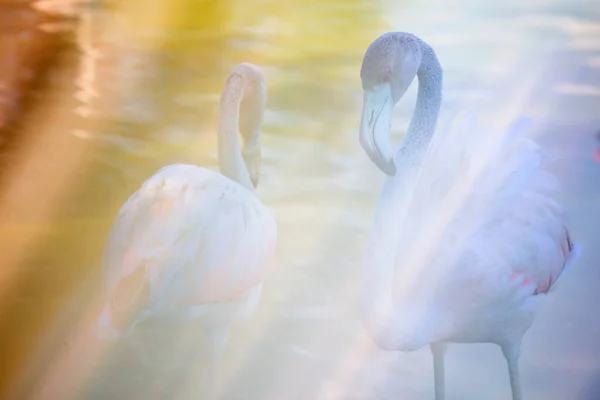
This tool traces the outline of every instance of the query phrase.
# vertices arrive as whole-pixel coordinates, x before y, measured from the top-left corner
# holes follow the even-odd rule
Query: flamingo
[[[518,363],[522,338],[532,324],[540,302],[577,258],[581,247],[574,245],[566,225],[566,215],[554,197],[559,189],[557,179],[548,169],[549,163],[535,143],[523,136],[530,124],[527,118],[518,118],[506,132],[481,132],[474,116],[452,119],[448,126],[434,135],[442,98],[442,69],[433,48],[412,33],[387,32],[371,43],[364,56],[360,73],[364,97],[360,127],[360,143],[372,162],[387,175],[376,207],[371,234],[365,251],[360,305],[361,319],[371,339],[383,350],[413,351],[429,345],[433,356],[435,400],[445,399],[444,356],[449,343],[491,343],[499,345],[507,362],[513,400],[522,400]],[[419,79],[416,107],[409,126],[398,149],[393,154],[390,137],[391,121],[394,106],[411,84],[415,76]]]
[[[226,343],[229,328],[236,319],[250,317],[259,301],[265,270],[273,255],[277,238],[276,222],[270,212],[256,196],[255,189],[259,179],[261,126],[266,99],[265,80],[260,70],[252,64],[242,63],[236,67],[228,77],[221,97],[218,136],[218,155],[221,174],[193,165],[177,164],[164,167],[143,183],[121,208],[111,228],[103,254],[102,264],[107,300],[95,326],[100,338],[117,339],[132,329],[142,318],[150,316],[179,316],[201,322],[212,354],[209,389],[214,398],[217,390],[218,362]],[[123,330],[115,329],[114,324],[129,326]],[[243,139],[243,147],[239,142],[240,133]]]

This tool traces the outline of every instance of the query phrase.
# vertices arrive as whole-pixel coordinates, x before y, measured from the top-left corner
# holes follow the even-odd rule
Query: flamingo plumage
[[[433,48],[412,33],[388,32],[372,42],[365,54],[361,69],[361,76],[364,98],[360,130],[360,144],[375,165],[387,175],[377,203],[372,230],[365,254],[361,306],[362,319],[369,334],[379,347],[389,350],[412,351],[429,345],[433,355],[436,400],[444,399],[444,354],[448,343],[494,343],[500,346],[507,361],[513,400],[522,400],[518,366],[522,338],[532,324],[540,302],[577,258],[579,247],[572,241],[563,209],[556,199],[559,185],[539,147],[524,136],[530,126],[527,119],[519,118],[505,132],[479,128],[475,118],[453,119],[447,128],[435,133],[442,99],[443,72]],[[391,119],[394,107],[417,76],[419,85],[414,115],[398,149],[393,153],[390,139]]]
[[[104,249],[102,264],[107,300],[97,322],[97,333],[105,338],[116,339],[128,332],[142,319],[149,316],[181,316],[201,323],[212,351],[213,367],[208,381],[212,396],[216,396],[219,358],[224,348],[231,324],[240,317],[249,317],[257,306],[266,269],[273,255],[277,237],[276,221],[256,195],[255,188],[259,180],[261,127],[266,99],[265,80],[260,70],[252,64],[242,62],[229,75],[221,97],[218,135],[219,163],[222,174],[193,165],[177,164],[164,167],[143,183],[121,208],[112,226]],[[126,326],[124,330],[116,329],[114,325]],[[239,142],[240,134],[244,141],[241,147]]]

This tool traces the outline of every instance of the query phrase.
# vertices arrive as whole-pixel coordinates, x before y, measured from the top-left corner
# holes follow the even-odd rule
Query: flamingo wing
[[[253,193],[230,179],[209,170],[189,165],[171,165],[160,170],[143,184],[121,208],[109,235],[103,257],[103,268],[108,289],[113,295],[113,301],[126,308],[134,302],[126,296],[135,298],[146,283],[150,286],[150,300],[156,308],[185,307],[231,300],[243,295],[262,281],[263,273],[273,254],[276,242],[276,225],[274,219]]]
[[[549,267],[536,274],[535,271],[528,271],[527,268],[523,269],[517,268],[511,273],[509,280],[520,280],[523,290],[529,290],[533,287],[533,295],[547,294],[554,288],[559,280],[578,257],[580,250],[578,246],[574,244],[567,229],[565,227],[565,234],[563,242],[560,245],[560,255],[554,257],[555,262],[550,262],[545,266]]]
[[[538,146],[524,135],[530,126],[528,119],[522,118],[513,123],[507,132],[490,132],[484,135],[476,126],[475,120],[471,118],[452,125],[446,130],[435,135],[414,185],[412,196],[406,204],[396,258],[393,295],[395,299],[411,288],[424,286],[417,283],[427,281],[433,298],[444,299],[433,293],[452,292],[456,287],[472,295],[459,296],[452,294],[453,298],[478,298],[499,289],[499,281],[510,283],[518,282],[524,289],[532,294],[547,293],[555,284],[565,268],[573,262],[578,252],[566,228],[566,216],[554,197],[560,188],[556,177],[548,169],[549,163],[543,156]]]

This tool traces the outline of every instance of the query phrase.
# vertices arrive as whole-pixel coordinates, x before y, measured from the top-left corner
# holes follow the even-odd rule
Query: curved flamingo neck
[[[244,79],[239,73],[233,73],[228,77],[220,102],[219,130],[218,131],[218,155],[220,171],[224,175],[237,182],[248,189],[254,192],[254,187],[242,155],[239,138],[239,118],[241,101],[244,95]]]
[[[440,109],[442,97],[442,92],[443,72],[435,53],[431,47],[421,40],[422,50],[423,50],[421,63],[417,72],[418,84],[419,84],[416,105],[410,124],[399,148],[396,154],[397,161],[401,162],[405,168],[417,168],[421,165],[422,159],[434,134]]]
[[[422,41],[423,51],[421,63],[417,71],[419,86],[415,110],[407,131],[394,158],[398,171],[396,175],[387,179],[381,193],[375,215],[373,230],[368,248],[375,249],[375,243],[385,237],[387,245],[377,247],[378,251],[371,252],[368,256],[369,261],[364,271],[363,279],[362,306],[363,319],[367,328],[380,347],[393,349],[405,346],[400,343],[406,332],[402,319],[404,314],[396,310],[392,300],[394,282],[397,239],[402,228],[397,221],[403,221],[407,206],[411,202],[413,186],[418,178],[424,158],[434,134],[441,104],[443,71],[432,48]]]

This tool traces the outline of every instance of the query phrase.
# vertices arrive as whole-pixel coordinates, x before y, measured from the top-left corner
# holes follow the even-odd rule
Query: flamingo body
[[[266,99],[264,76],[253,64],[242,63],[229,75],[221,97],[218,137],[220,173],[192,165],[177,164],[164,167],[143,183],[121,208],[111,228],[103,254],[102,265],[107,300],[96,324],[97,334],[108,339],[116,339],[128,332],[140,321],[149,316],[183,319],[200,323],[205,333],[213,367],[207,376],[212,398],[216,395],[218,362],[225,345],[230,325],[239,317],[250,317],[257,305],[260,297],[262,282],[276,246],[277,232],[275,220],[256,195],[255,188],[259,180],[260,158],[260,131]]]
[[[144,284],[149,285],[149,295],[142,315],[185,314],[192,316],[210,315],[210,308],[219,307],[218,316],[226,303],[249,317],[257,303],[266,266],[272,257],[276,242],[276,224],[270,213],[251,192],[231,179],[210,170],[190,165],[171,165],[161,169],[141,186],[121,208],[111,230],[103,256],[103,270],[108,291],[113,293],[110,308],[123,309],[134,302],[125,298],[140,295]]]
[[[541,299],[553,288],[566,269],[577,259],[580,250],[571,240],[564,211],[555,198],[560,188],[539,147],[525,136],[529,127],[528,119],[518,119],[506,131],[483,129],[476,124],[475,118],[453,118],[446,128],[435,132],[441,102],[442,70],[433,49],[420,39],[410,33],[394,32],[385,34],[373,42],[366,52],[361,71],[365,98],[361,123],[361,144],[371,159],[387,176],[376,207],[373,226],[365,255],[361,311],[364,323],[373,340],[381,347],[388,350],[413,351],[430,344],[434,357],[436,400],[444,397],[443,359],[446,343],[494,343],[500,345],[508,362],[514,400],[522,399],[517,365],[522,337],[532,324]],[[399,149],[393,154],[388,140],[393,106],[409,87],[416,74],[419,81],[417,104],[413,118]]]

